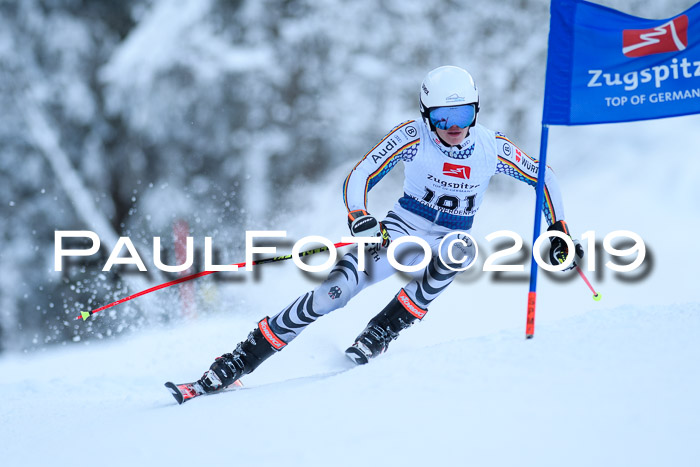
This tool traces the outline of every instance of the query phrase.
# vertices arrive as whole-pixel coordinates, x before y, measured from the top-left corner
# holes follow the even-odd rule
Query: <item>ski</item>
[[[208,393],[204,391],[201,385],[197,382],[176,384],[171,382],[167,382],[164,384],[169,390],[177,402],[181,404],[189,400],[202,395],[221,393],[222,392],[229,389],[237,389],[243,387],[241,380],[237,380],[227,387],[220,390]]]
[[[165,386],[180,405],[189,400],[202,395],[207,395],[218,394],[235,390],[249,390],[258,388],[274,386],[282,384],[287,385],[298,383],[304,384],[316,382],[324,379],[338,376],[358,366],[346,364],[342,368],[326,372],[304,376],[297,377],[279,381],[260,384],[254,384],[251,386],[244,386],[241,380],[237,380],[232,384],[225,388],[208,393],[204,392],[202,387],[197,382],[177,384],[170,382],[165,383]]]

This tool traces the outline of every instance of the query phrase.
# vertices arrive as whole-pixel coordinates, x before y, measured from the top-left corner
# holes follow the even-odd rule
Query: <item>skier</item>
[[[263,318],[249,335],[231,352],[218,357],[195,385],[197,392],[212,392],[227,387],[254,370],[265,360],[288,345],[307,326],[320,317],[346,305],[361,290],[388,277],[396,272],[387,259],[387,248],[390,241],[409,235],[422,238],[430,245],[432,257],[422,273],[400,290],[384,309],[375,316],[345,352],[356,364],[363,364],[387,350],[389,344],[400,332],[425,316],[429,306],[453,280],[459,269],[467,266],[474,259],[475,248],[468,238],[456,232],[469,233],[491,177],[496,174],[505,174],[534,186],[537,181],[537,164],[505,136],[477,124],[479,93],[472,77],[465,69],[453,66],[443,66],[428,72],[420,88],[420,121],[407,121],[397,126],[372,148],[352,170],[344,182],[343,193],[351,235],[361,237],[379,237],[379,243],[366,246],[365,272],[358,269],[358,249],[344,255],[321,285],[299,297],[274,316]],[[404,194],[381,222],[367,211],[367,193],[400,161],[405,165]],[[552,171],[548,170],[545,177],[545,198],[543,213],[551,229],[569,235],[557,181]],[[395,251],[402,265],[420,264],[425,254],[422,248],[417,251],[405,242]],[[568,248],[561,238],[551,237],[550,261],[556,266],[568,256]],[[464,241],[442,244],[443,251],[439,251],[441,241],[450,233],[455,233]],[[581,246],[575,241],[576,257],[584,256]],[[575,258],[569,269],[576,266]]]

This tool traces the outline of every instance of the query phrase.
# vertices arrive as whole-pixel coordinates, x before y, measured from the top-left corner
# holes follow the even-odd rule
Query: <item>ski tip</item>
[[[170,392],[178,403],[178,404],[182,405],[184,401],[184,397],[175,384],[171,382],[167,382],[163,385],[170,390]]]

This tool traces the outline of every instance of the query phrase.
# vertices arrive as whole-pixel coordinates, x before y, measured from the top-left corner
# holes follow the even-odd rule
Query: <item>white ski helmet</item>
[[[421,115],[426,124],[434,132],[435,127],[430,118],[430,111],[438,107],[451,107],[465,105],[474,105],[474,119],[470,126],[474,126],[479,109],[479,96],[477,87],[470,73],[460,67],[452,66],[443,66],[432,70],[427,74],[422,83],[420,93],[420,109]]]

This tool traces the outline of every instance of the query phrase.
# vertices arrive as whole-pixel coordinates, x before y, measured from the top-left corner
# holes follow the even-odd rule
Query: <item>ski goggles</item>
[[[438,107],[434,108],[429,111],[429,117],[432,124],[438,129],[445,130],[455,125],[461,128],[465,128],[471,126],[475,120],[476,112],[475,105],[473,104],[444,107]]]

